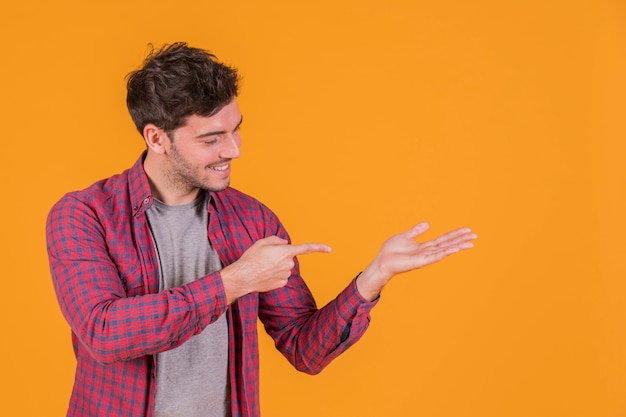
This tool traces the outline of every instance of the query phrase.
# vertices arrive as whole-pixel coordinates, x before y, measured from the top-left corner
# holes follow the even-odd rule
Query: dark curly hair
[[[127,76],[127,106],[133,121],[141,135],[146,124],[152,123],[165,131],[170,132],[184,125],[187,117],[192,115],[209,116],[213,115],[238,95],[239,76],[236,69],[219,62],[215,56],[209,52],[201,49],[189,47],[184,41],[163,46],[156,51],[153,46],[141,67]]]

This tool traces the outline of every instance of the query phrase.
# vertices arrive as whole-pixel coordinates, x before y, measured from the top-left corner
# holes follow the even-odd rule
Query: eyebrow
[[[227,133],[227,132],[223,130],[221,131],[215,131],[204,133],[201,134],[196,136],[196,139],[204,138],[208,137]],[[242,116],[239,122],[233,130],[237,130],[241,125],[243,121],[243,116]]]

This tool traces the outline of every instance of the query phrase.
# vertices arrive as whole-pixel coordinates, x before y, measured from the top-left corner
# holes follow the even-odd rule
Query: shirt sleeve
[[[138,252],[134,245],[135,236],[128,236],[124,239],[112,238],[112,230],[103,226],[95,211],[86,203],[71,196],[66,196],[52,208],[47,220],[46,236],[52,279],[62,313],[80,342],[97,361],[104,364],[127,360],[171,349],[180,345],[192,336],[199,333],[226,310],[226,299],[220,276],[217,272],[180,287],[154,294],[145,294],[143,269]],[[127,253],[124,266],[111,258],[112,251]]]
[[[286,286],[270,292],[259,294],[259,316],[267,331],[274,340],[277,348],[298,370],[311,374],[317,374],[334,359],[359,340],[369,326],[370,312],[380,298],[370,302],[364,299],[358,291],[355,278],[349,284],[335,299],[319,310],[310,291],[300,275],[298,261],[296,264]],[[285,230],[279,225],[278,235],[289,240]]]

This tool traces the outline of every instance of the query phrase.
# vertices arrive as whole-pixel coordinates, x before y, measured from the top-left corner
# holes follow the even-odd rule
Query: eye
[[[204,141],[204,144],[209,145],[214,145],[218,143],[219,139],[218,137],[214,137],[214,138],[207,140]]]

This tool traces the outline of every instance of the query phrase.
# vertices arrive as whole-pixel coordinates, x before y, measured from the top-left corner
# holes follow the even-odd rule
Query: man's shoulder
[[[252,196],[232,187],[229,187],[217,193],[211,193],[217,200],[226,201],[243,205],[260,205],[266,207],[259,200]]]
[[[212,195],[215,200],[218,210],[233,211],[237,212],[246,216],[256,217],[261,216],[267,219],[276,219],[276,216],[270,208],[256,198],[237,189],[230,187],[217,193],[212,193]]]
[[[95,213],[105,213],[109,211],[124,211],[123,207],[130,206],[129,189],[129,180],[131,168],[125,171],[97,181],[83,189],[68,192],[64,195],[55,203],[50,212],[50,215],[72,212],[76,210],[82,211],[86,210]]]
[[[71,191],[65,194],[60,200],[74,200],[86,202],[96,201],[101,202],[125,193],[128,190],[129,170],[126,170],[121,173],[97,181],[85,188],[80,190]]]
[[[220,216],[224,221],[221,227],[232,228],[229,232],[237,233],[238,228],[242,227],[254,236],[260,238],[275,235],[287,235],[277,215],[267,206],[254,197],[231,187],[222,191],[215,193],[211,193],[214,205]]]
[[[110,205],[130,204],[131,194],[137,195],[135,199],[139,198],[142,199],[146,197],[144,194],[149,193],[149,186],[142,166],[143,154],[135,163],[135,164],[121,172],[95,182],[86,188],[66,193],[57,204],[72,204],[81,203],[98,207],[105,208]]]

